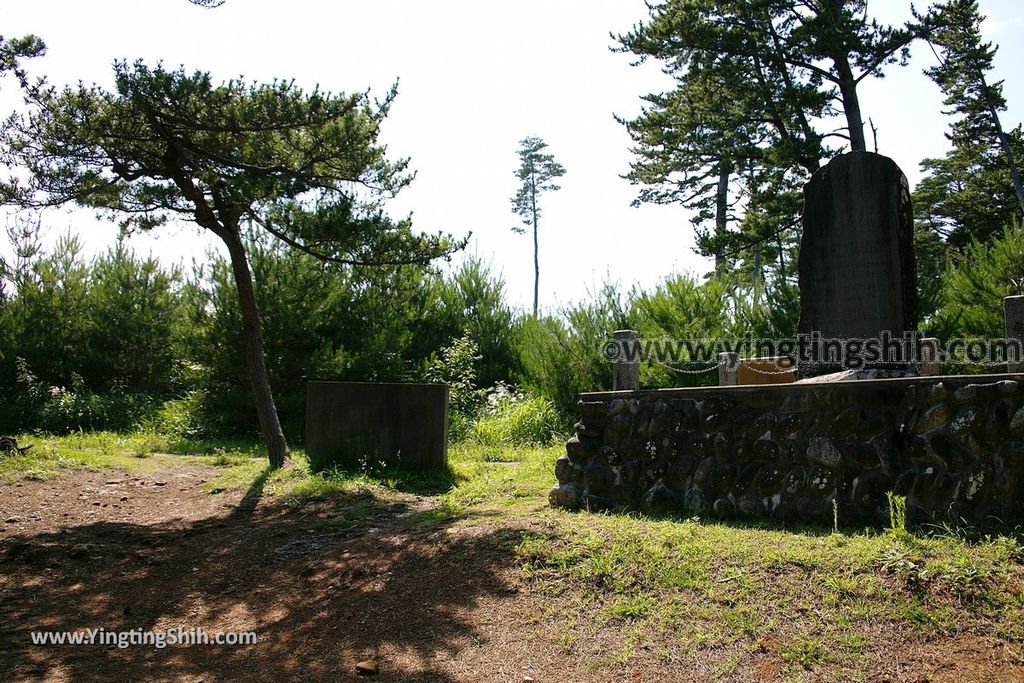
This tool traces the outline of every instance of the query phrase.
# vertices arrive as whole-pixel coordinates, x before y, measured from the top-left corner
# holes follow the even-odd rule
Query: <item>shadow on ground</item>
[[[393,505],[350,523],[337,524],[309,511],[275,507],[259,502],[265,478],[260,478],[243,497],[223,513],[151,525],[100,521],[49,533],[8,537],[0,545],[0,680],[344,680],[355,677],[356,662],[378,657],[383,679],[453,681],[438,666],[466,648],[479,647],[482,637],[470,613],[483,603],[502,600],[515,592],[506,578],[520,533],[505,530],[449,534],[444,521],[428,527],[413,522],[415,510]],[[113,631],[201,627],[206,631],[254,631],[260,640],[255,646],[198,646],[192,647],[32,646],[30,631],[71,631],[101,627]],[[335,510],[366,509],[366,501],[356,494],[330,501]]]

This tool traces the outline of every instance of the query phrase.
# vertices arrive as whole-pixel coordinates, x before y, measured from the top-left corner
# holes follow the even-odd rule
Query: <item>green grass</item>
[[[1002,640],[1017,654],[1024,648],[1024,548],[1016,536],[967,537],[952,531],[925,533],[906,528],[900,500],[894,500],[893,528],[849,533],[830,528],[783,528],[625,514],[572,513],[548,508],[545,495],[554,483],[553,467],[562,447],[530,448],[457,444],[450,447],[450,471],[419,474],[387,469],[313,474],[300,450],[286,469],[271,472],[251,444],[219,444],[185,450],[206,454],[183,457],[183,461],[211,464],[221,471],[205,485],[211,493],[224,490],[258,491],[263,500],[291,508],[318,502],[313,529],[334,530],[357,526],[374,516],[419,505],[413,520],[425,525],[489,525],[514,535],[515,573],[542,615],[558,624],[553,642],[565,652],[579,652],[594,634],[613,634],[612,645],[587,665],[593,668],[626,667],[636,657],[712,656],[725,676],[755,656],[775,658],[787,677],[852,677],[873,650],[901,642],[922,642],[966,632]],[[166,460],[145,456],[171,447],[154,435],[93,434],[50,439],[23,439],[39,446],[32,456],[0,460],[0,477],[51,476],[64,467],[139,469],[166,466]]]

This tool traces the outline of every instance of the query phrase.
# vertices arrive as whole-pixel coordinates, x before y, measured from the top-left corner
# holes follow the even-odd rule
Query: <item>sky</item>
[[[567,171],[560,191],[544,196],[540,230],[541,306],[548,311],[586,298],[606,281],[648,289],[674,273],[706,274],[710,263],[693,252],[694,234],[688,213],[676,206],[629,206],[637,191],[623,178],[631,159],[629,135],[613,116],[634,116],[640,111],[640,95],[664,90],[670,83],[655,65],[632,66],[630,56],[613,52],[611,33],[625,32],[647,16],[644,0],[522,0],[515,2],[468,0],[230,0],[211,11],[182,0],[0,0],[0,33],[8,37],[33,32],[47,41],[48,54],[29,65],[56,86],[81,81],[110,86],[113,60],[123,58],[208,71],[216,80],[294,78],[299,85],[333,91],[385,93],[397,79],[400,92],[381,134],[392,157],[409,157],[418,178],[387,206],[394,217],[411,213],[419,230],[472,236],[467,251],[454,259],[453,266],[469,255],[480,256],[505,278],[509,301],[521,309],[531,306],[533,283],[532,238],[512,233],[519,220],[511,211],[518,141],[529,135],[542,137]],[[917,45],[909,68],[889,68],[885,80],[867,79],[861,86],[862,108],[879,130],[879,151],[895,159],[914,185],[920,178],[919,161],[947,150],[940,92],[921,72],[935,61],[927,46]],[[1019,124],[1024,113],[1024,45],[1016,38],[1024,27],[1024,4],[1017,0],[981,0],[986,38],[1000,44],[994,77],[1004,80],[1009,109],[1003,120],[1008,129]],[[152,253],[167,263],[202,261],[217,242],[184,223],[129,238],[128,244],[141,254]],[[80,236],[89,255],[105,250],[116,241],[116,227],[80,210],[54,210],[43,216],[48,244],[70,230]],[[870,9],[881,21],[902,22],[911,3],[900,0],[874,1]],[[20,104],[13,83],[7,82],[0,98],[5,111]],[[10,254],[6,238],[0,234],[0,254]]]

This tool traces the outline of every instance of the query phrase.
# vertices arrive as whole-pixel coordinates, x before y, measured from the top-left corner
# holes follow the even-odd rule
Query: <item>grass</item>
[[[563,651],[576,653],[588,650],[582,644],[601,637],[603,653],[586,664],[593,669],[628,667],[640,657],[676,661],[685,656],[710,657],[724,676],[765,656],[779,663],[785,677],[858,678],[867,659],[900,643],[923,642],[965,634],[1002,640],[1019,657],[1024,646],[1024,547],[1015,535],[968,537],[949,530],[928,533],[907,529],[903,501],[892,499],[893,528],[852,532],[828,528],[789,529],[626,514],[572,513],[548,508],[545,495],[554,482],[553,467],[562,447],[529,448],[457,444],[450,449],[450,471],[423,475],[386,469],[312,474],[301,450],[295,453],[290,467],[271,473],[251,444],[221,444],[186,449],[205,454],[182,457],[222,469],[207,485],[211,493],[225,489],[260,490],[262,497],[293,508],[318,500],[328,508],[315,522],[317,529],[346,529],[389,509],[411,509],[413,499],[421,501],[413,519],[424,525],[491,525],[515,533],[516,579],[554,626],[550,638]],[[139,469],[159,466],[148,455],[170,447],[154,435],[97,434],[23,440],[38,445],[34,455],[0,460],[0,477],[50,477],[64,467]]]

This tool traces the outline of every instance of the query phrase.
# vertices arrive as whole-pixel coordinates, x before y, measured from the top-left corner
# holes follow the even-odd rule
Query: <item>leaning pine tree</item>
[[[425,264],[460,247],[449,236],[413,234],[410,219],[395,221],[385,215],[379,205],[411,182],[406,160],[389,161],[377,136],[396,91],[377,103],[364,94],[347,95],[301,90],[291,80],[252,85],[236,79],[216,86],[208,74],[119,62],[115,66],[115,90],[80,85],[63,89],[36,87],[27,89],[28,111],[9,118],[0,139],[3,161],[29,170],[28,181],[7,183],[4,200],[23,207],[40,208],[73,203],[119,217],[124,228],[147,230],[174,221],[191,221],[220,238],[227,248],[239,299],[246,362],[271,466],[280,468],[288,458],[288,447],[279,421],[265,365],[261,325],[242,229],[247,222],[295,249],[329,262],[353,265]]]

